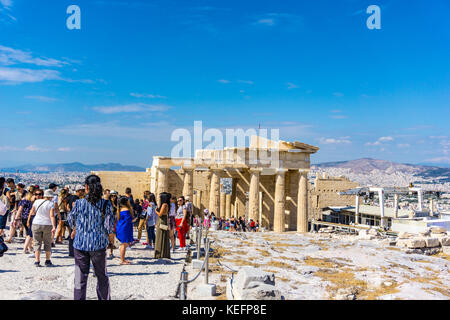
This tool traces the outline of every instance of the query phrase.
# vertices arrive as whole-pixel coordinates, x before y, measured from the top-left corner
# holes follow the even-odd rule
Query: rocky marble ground
[[[429,256],[421,254],[408,254],[398,248],[380,240],[362,240],[353,235],[326,234],[312,233],[302,235],[290,232],[284,233],[265,232],[257,233],[247,233],[215,231],[209,233],[213,243],[214,253],[210,263],[210,282],[217,284],[217,299],[226,299],[225,291],[226,281],[234,271],[243,266],[252,266],[275,274],[275,282],[285,299],[291,300],[302,299],[370,300],[413,299],[425,299],[446,300],[450,299],[450,279],[449,256],[441,253],[437,255]],[[193,291],[190,298],[200,298]]]
[[[0,300],[10,299],[14,300],[27,299],[51,299],[56,300],[73,298],[74,259],[68,256],[67,245],[57,245],[52,256],[53,267],[43,267],[38,268],[34,266],[34,258],[22,253],[24,238],[18,238],[11,244],[7,244],[9,249],[0,260]],[[107,260],[107,268],[110,279],[111,291],[111,296],[113,300],[131,299],[135,300],[150,299],[173,299],[187,253],[172,253],[172,260],[162,259],[154,259],[154,251],[147,249],[141,244],[136,244],[132,250],[127,250],[126,257],[133,263],[129,265],[119,265],[119,249],[115,250],[116,258]],[[93,275],[92,268],[88,282],[87,299],[97,299],[95,287],[97,282]],[[46,259],[42,253],[41,266]]]

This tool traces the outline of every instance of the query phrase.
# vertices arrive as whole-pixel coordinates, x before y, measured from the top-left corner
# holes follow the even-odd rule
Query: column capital
[[[165,166],[159,166],[158,165],[157,170],[168,171],[170,168],[171,167]]]
[[[252,168],[254,167],[247,169],[251,172],[257,173],[261,173],[262,172],[262,168]]]
[[[275,173],[278,174],[284,174],[289,170],[285,168],[279,168],[275,170]]]
[[[310,169],[298,169],[298,170],[301,174],[304,173],[308,174],[310,171]]]

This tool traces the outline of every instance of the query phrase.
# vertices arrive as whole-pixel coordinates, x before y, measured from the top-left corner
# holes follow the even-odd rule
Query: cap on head
[[[85,187],[80,184],[78,185],[76,185],[75,191],[85,190]]]

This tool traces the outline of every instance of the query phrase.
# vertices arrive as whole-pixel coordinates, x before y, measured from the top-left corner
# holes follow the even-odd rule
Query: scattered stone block
[[[407,254],[423,254],[423,253],[422,249],[406,249],[405,252]]]
[[[214,284],[206,284],[202,283],[204,284],[200,284],[195,288],[196,292],[197,295],[203,297],[212,297],[216,295],[216,285]]]
[[[274,287],[276,286],[263,283],[256,283],[258,284],[254,287],[244,290],[243,291],[240,299],[243,300],[281,300],[282,298],[281,292]]]
[[[406,232],[400,232],[398,236],[399,239],[409,239],[413,237],[414,235],[410,233]]]
[[[443,237],[439,238],[440,245],[443,246],[450,246],[450,237],[444,236],[446,237]]]
[[[440,243],[438,238],[424,238],[425,243],[427,248],[432,248],[440,246]]]
[[[447,255],[450,255],[450,246],[443,246],[442,248],[442,252]]]
[[[411,249],[418,248],[424,248],[426,245],[425,240],[415,238],[417,239],[408,239],[407,243],[407,247]]]
[[[195,269],[199,269],[201,268],[203,264],[203,260],[199,259],[193,259],[192,262],[192,268]]]
[[[399,239],[396,241],[396,245],[400,247],[407,247],[408,241],[408,239]]]
[[[429,229],[425,231],[419,232],[419,235],[423,237],[427,237],[431,235],[431,230]]]
[[[369,228],[368,234],[371,235],[375,236],[379,235],[378,231],[375,229],[371,228],[370,230]]]
[[[269,273],[253,267],[242,267],[238,272],[227,284],[227,298],[237,300],[275,300],[282,299],[281,292],[275,287],[275,276],[273,273]]]
[[[22,298],[21,300],[70,300],[70,299],[59,294],[55,292],[46,291],[40,290],[33,292],[29,295]]]
[[[433,248],[424,248],[422,249],[423,253],[423,254],[428,255],[428,256],[437,254],[441,252],[441,248],[439,247],[435,247]]]
[[[431,233],[437,234],[446,233],[447,233],[447,230],[445,228],[441,227],[431,227]]]

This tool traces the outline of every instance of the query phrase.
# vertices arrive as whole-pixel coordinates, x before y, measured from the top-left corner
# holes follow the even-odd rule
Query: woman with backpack
[[[103,190],[100,178],[95,175],[89,175],[85,181],[85,190],[88,195],[84,198],[76,200],[67,218],[68,223],[75,234],[73,245],[74,249],[75,271],[74,300],[86,300],[86,295],[87,283],[91,262],[97,279],[97,295],[99,300],[110,300],[110,286],[106,268],[106,249],[109,243],[109,236],[114,232],[114,219],[112,211],[112,207],[109,201],[102,199]]]

